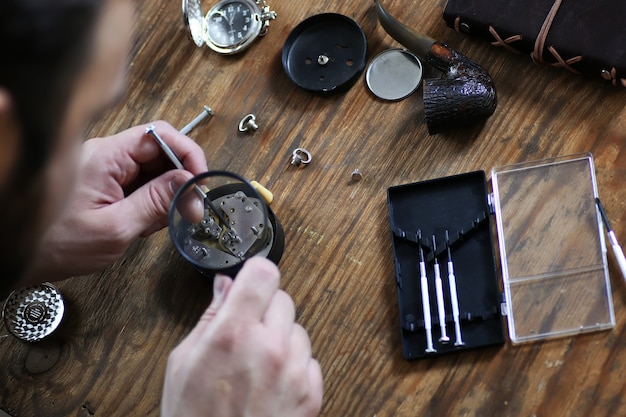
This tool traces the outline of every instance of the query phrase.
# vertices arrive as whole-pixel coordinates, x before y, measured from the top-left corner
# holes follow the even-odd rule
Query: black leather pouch
[[[449,26],[460,32],[484,37],[497,47],[503,47],[515,53],[529,54],[534,62],[563,68],[575,73],[595,77],[600,77],[616,86],[626,87],[626,0],[513,0],[505,2],[501,0],[448,0],[444,13],[444,19]]]

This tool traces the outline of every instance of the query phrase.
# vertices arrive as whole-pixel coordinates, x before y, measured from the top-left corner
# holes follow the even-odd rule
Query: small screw
[[[202,113],[201,113],[189,123],[180,130],[182,134],[186,135],[192,130],[202,121],[207,117],[209,116],[213,116],[214,115],[214,111],[209,107],[205,105],[203,109]]]
[[[241,120],[239,124],[238,129],[240,132],[252,132],[256,131],[259,127],[256,123],[256,116],[253,114],[248,114]]]
[[[351,173],[351,177],[352,181],[357,182],[361,181],[363,176],[359,169],[356,169]]]
[[[323,54],[318,56],[318,64],[323,66],[327,64],[329,61],[329,57]]]

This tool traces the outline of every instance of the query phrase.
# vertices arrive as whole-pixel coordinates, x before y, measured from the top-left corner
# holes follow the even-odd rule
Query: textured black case
[[[496,271],[490,207],[485,172],[477,171],[459,175],[388,188],[388,206],[394,257],[403,354],[409,360],[428,357],[492,345],[502,345],[505,341],[500,307],[502,298]],[[426,338],[421,297],[418,242],[417,233],[420,229],[422,234],[424,255],[426,259],[434,345],[437,353],[426,353]],[[433,268],[433,254],[430,249],[431,236],[436,235],[437,255],[443,283],[447,333],[451,341],[446,344],[438,342],[440,336]],[[451,253],[455,272],[459,305],[463,346],[455,346],[454,327],[450,298],[445,241],[445,231],[449,232]]]
[[[495,46],[503,47],[512,51],[530,55],[536,50],[534,61],[568,69],[568,70],[593,77],[601,77],[617,86],[626,87],[626,0],[595,0],[591,1],[569,0],[514,0],[504,2],[500,0],[448,0],[443,16],[449,26],[461,32],[486,38]],[[544,35],[540,36],[542,28],[546,29]]]

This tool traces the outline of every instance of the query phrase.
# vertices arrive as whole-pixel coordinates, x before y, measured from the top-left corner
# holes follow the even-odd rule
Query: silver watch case
[[[182,15],[184,24],[189,30],[192,39],[197,46],[201,47],[204,43],[217,53],[228,55],[234,54],[242,51],[249,47],[258,37],[265,35],[269,26],[269,21],[276,19],[276,13],[270,10],[264,0],[221,0],[210,9],[206,15],[204,15],[200,4],[200,0],[182,0]],[[226,45],[222,45],[218,44],[212,40],[209,34],[210,16],[218,10],[224,5],[233,2],[238,2],[247,5],[252,11],[252,25],[246,36],[237,42]]]

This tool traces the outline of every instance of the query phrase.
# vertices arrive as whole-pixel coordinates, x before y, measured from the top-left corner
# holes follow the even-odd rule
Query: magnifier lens
[[[216,272],[234,275],[245,260],[253,256],[264,256],[278,264],[284,248],[284,234],[274,215],[261,196],[248,180],[236,174],[225,171],[209,171],[195,177],[186,183],[177,193],[170,208],[169,219],[169,228],[170,236],[180,254],[188,261],[204,274],[211,275]]]

